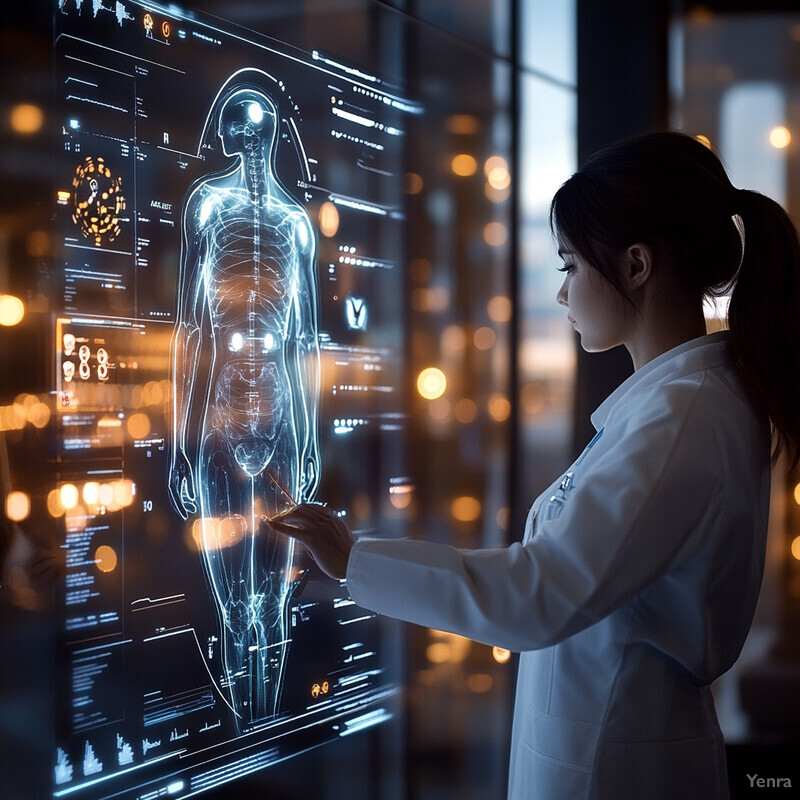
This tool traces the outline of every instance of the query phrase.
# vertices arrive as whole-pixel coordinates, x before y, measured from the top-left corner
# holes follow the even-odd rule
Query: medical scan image
[[[233,87],[223,96],[215,113],[221,149],[236,162],[224,173],[204,177],[191,189],[182,217],[182,251],[177,320],[172,340],[173,424],[169,479],[170,499],[182,517],[195,516],[195,534],[211,592],[218,606],[227,686],[236,718],[244,724],[274,716],[278,707],[288,647],[288,600],[298,580],[293,564],[293,543],[289,538],[256,536],[260,519],[314,498],[320,471],[317,429],[319,380],[315,236],[307,211],[285,190],[273,166],[279,120],[274,103],[258,89]],[[202,408],[194,427],[192,410]]]

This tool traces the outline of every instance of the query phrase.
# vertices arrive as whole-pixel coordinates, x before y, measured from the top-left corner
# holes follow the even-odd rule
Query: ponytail
[[[790,470],[795,470],[800,462],[800,244],[796,230],[790,218],[779,204],[758,192],[738,189],[735,193],[734,209],[742,219],[744,229],[742,258],[731,299],[728,317],[732,343],[754,398],[771,419],[775,435],[774,460],[785,450]]]

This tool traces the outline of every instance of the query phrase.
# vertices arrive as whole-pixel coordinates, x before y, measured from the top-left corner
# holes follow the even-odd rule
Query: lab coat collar
[[[627,399],[630,395],[658,382],[668,376],[674,378],[702,369],[706,369],[728,363],[732,360],[728,331],[717,331],[685,342],[653,359],[633,374],[606,398],[590,417],[596,430],[601,430],[612,410]]]

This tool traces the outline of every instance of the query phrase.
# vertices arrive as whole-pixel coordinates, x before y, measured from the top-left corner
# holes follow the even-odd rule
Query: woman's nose
[[[556,299],[558,303],[564,306],[568,306],[568,299],[567,282],[565,279],[556,295]]]

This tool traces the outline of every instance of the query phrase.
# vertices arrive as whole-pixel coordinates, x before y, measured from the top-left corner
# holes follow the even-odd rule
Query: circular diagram
[[[102,158],[94,158],[90,156],[77,168],[73,181],[73,220],[81,229],[84,236],[94,240],[95,245],[99,246],[105,242],[112,242],[120,232],[120,214],[126,207],[125,199],[121,192],[121,178],[114,176]]]

